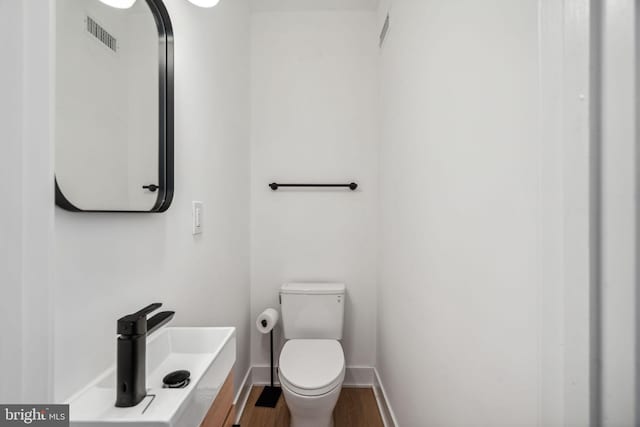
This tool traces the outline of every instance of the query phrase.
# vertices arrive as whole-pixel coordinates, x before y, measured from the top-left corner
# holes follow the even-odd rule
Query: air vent
[[[87,16],[87,31],[93,36],[100,42],[114,52],[118,51],[117,50],[117,39],[113,36],[99,24],[94,20],[91,17]]]
[[[379,37],[379,46],[382,47],[386,38],[389,28],[390,21],[389,14],[387,14]]]

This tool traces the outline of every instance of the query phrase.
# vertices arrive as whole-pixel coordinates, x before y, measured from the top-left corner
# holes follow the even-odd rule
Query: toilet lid
[[[279,376],[282,384],[295,393],[307,396],[316,396],[324,394],[332,390],[341,384],[344,379],[345,371],[345,362],[343,350],[339,342],[335,340],[317,339],[294,339],[286,342],[282,350],[279,361]]]

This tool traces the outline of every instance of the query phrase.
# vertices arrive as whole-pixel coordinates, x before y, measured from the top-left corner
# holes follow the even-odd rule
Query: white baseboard
[[[373,387],[374,383],[374,368],[361,366],[347,366],[345,374],[345,378],[343,386],[352,387]],[[270,384],[270,367],[267,365],[254,365],[252,368],[252,380],[254,385],[266,385]],[[279,380],[276,367],[276,371],[274,374],[274,384],[279,385]]]
[[[253,365],[252,368],[252,379],[253,385],[270,385],[270,367],[267,365]],[[277,373],[277,366],[274,369],[274,385],[279,385],[279,379]]]
[[[373,388],[374,393],[379,410],[385,427],[399,427],[394,414],[387,397],[386,393],[376,369],[372,367],[358,366],[349,366],[346,368],[345,379],[343,385],[347,387],[369,387]],[[235,402],[236,408],[236,423],[239,423],[247,401],[252,386],[257,385],[265,385],[270,384],[270,367],[267,365],[257,365],[251,367],[247,372],[241,387],[236,396]],[[274,384],[279,385],[277,372],[274,376]]]
[[[252,367],[249,367],[241,384],[233,402],[235,406],[236,412],[236,419],[234,420],[234,424],[239,424],[241,417],[245,407],[253,385],[252,376]]]
[[[383,385],[378,372],[377,373],[377,369],[373,368],[374,374],[374,383],[373,388],[374,394],[376,398],[380,413],[382,417],[385,427],[398,427],[398,423],[396,419],[395,415],[392,409]]]
[[[349,366],[346,368],[345,379],[343,385],[349,387],[372,387],[374,383],[374,368],[370,367],[358,366]]]

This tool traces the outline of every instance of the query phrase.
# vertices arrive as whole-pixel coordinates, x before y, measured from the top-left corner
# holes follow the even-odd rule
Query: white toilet
[[[337,402],[345,375],[345,361],[343,349],[339,341],[342,337],[344,314],[345,285],[333,283],[291,283],[282,286],[280,292],[282,321],[286,342],[279,357],[279,377],[284,397],[291,415],[291,427],[333,427],[333,411]]]

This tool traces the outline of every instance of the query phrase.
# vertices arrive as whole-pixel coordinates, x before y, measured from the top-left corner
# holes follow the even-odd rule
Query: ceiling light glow
[[[132,7],[136,1],[137,0],[99,0],[103,3],[109,6],[120,9],[127,9]]]

